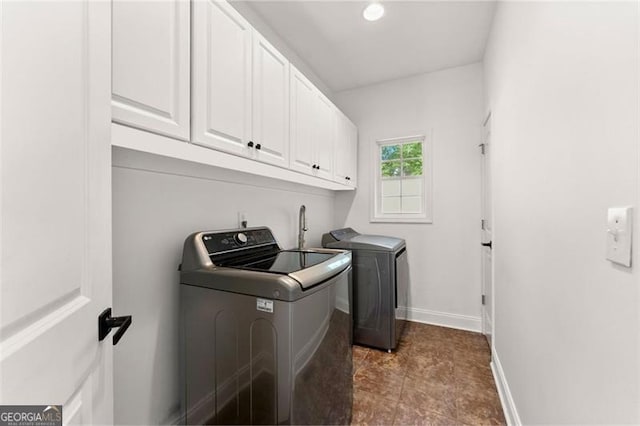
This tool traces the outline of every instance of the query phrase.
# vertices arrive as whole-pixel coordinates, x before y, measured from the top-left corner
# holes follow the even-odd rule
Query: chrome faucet
[[[299,222],[298,245],[298,249],[303,249],[305,243],[304,234],[308,229],[306,226],[306,206],[301,204],[299,212]]]

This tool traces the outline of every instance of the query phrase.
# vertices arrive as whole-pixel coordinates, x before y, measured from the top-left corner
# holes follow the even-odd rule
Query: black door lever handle
[[[107,307],[98,317],[99,336],[99,341],[104,340],[113,327],[118,329],[113,338],[113,345],[117,344],[123,335],[132,323],[132,316],[111,317],[112,309]]]
[[[489,243],[482,243],[480,244],[484,247],[490,247],[488,248],[492,249],[492,241],[487,242]]]

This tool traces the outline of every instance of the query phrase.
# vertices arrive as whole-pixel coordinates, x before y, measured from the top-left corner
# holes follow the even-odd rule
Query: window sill
[[[404,223],[427,224],[432,224],[433,220],[430,218],[395,218],[391,217],[387,218],[387,217],[382,218],[378,217],[374,217],[369,220],[370,223]]]

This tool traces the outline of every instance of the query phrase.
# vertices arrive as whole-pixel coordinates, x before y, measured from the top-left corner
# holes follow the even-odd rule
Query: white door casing
[[[193,30],[192,59],[193,93],[192,141],[197,144],[239,155],[252,155],[254,150],[246,145],[251,140],[252,88],[251,52],[252,46],[252,27],[233,7],[226,2],[211,0],[194,0],[192,4],[192,20]]]
[[[188,1],[179,0],[163,1],[144,1],[114,0],[112,4],[113,18],[113,50],[112,101],[113,121],[138,128],[188,141],[190,137],[190,5]]]
[[[483,130],[483,138],[481,146],[481,208],[482,218],[481,241],[486,244],[493,241],[492,193],[491,170],[490,115],[485,122]],[[493,247],[481,246],[482,280],[482,292],[483,296],[482,315],[483,332],[487,338],[488,342],[492,347],[493,331],[493,306],[494,302],[493,291]]]
[[[289,167],[289,63],[286,58],[271,45],[255,30],[253,36],[253,95],[252,134],[255,158],[261,161],[284,167]]]
[[[110,78],[111,2],[82,1],[20,2],[0,2],[0,57],[2,109],[0,115],[1,226],[0,231],[0,404],[63,404],[63,421],[70,424],[111,423],[113,419],[112,349],[111,339],[98,343],[97,317],[111,302],[111,249]]]

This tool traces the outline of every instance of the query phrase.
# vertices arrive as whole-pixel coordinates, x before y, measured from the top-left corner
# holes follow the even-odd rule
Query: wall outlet
[[[607,235],[607,259],[613,262],[629,267],[631,266],[632,219],[632,207],[619,207],[617,208],[609,208],[608,212]]]
[[[242,211],[238,212],[238,228],[246,228],[248,225],[247,217],[246,212]]]

